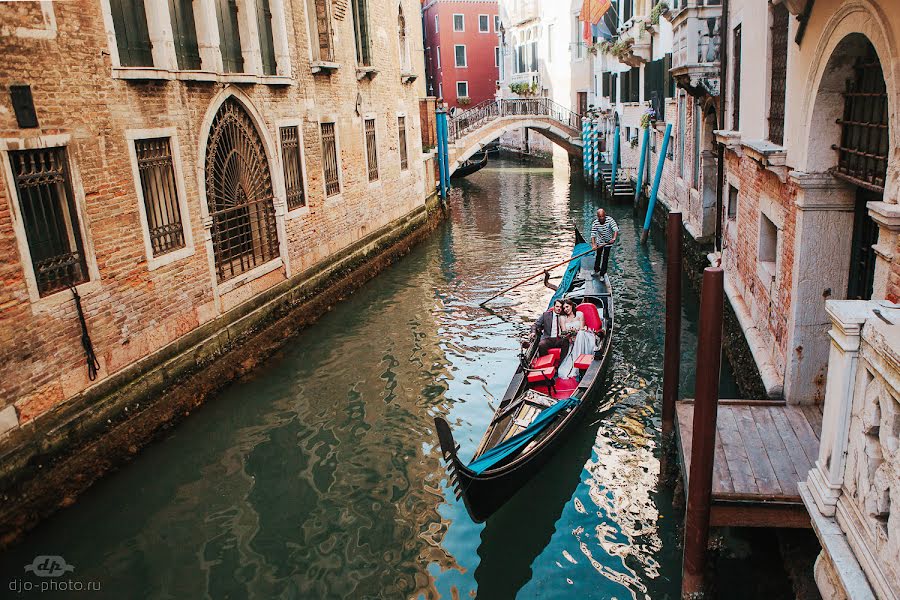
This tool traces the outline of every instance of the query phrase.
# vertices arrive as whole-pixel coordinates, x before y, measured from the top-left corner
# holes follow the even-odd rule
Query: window
[[[490,28],[489,15],[479,15],[479,32],[484,33],[489,32]]]
[[[438,87],[438,96],[439,98],[443,98],[442,83],[439,82]]]
[[[263,72],[266,75],[275,75],[276,71],[276,64],[272,23],[272,14],[270,9],[269,0],[256,0],[258,32],[260,39],[260,48]]]
[[[730,219],[736,219],[738,210],[738,189],[732,185],[728,185],[728,195],[727,218]]]
[[[495,62],[495,66],[499,67],[500,65],[500,50],[499,46],[494,48]]]
[[[595,74],[594,73],[593,80],[593,93],[595,97],[599,96],[599,77]]]
[[[372,66],[367,6],[369,0],[352,0],[355,39],[356,47],[356,56],[358,65],[363,66]]]
[[[666,157],[669,161],[674,159],[674,134],[670,134],[669,137],[667,146]]]
[[[223,103],[212,122],[209,133],[209,144],[206,150],[205,167],[207,202],[212,224],[211,232],[217,278],[221,282],[247,272],[278,257],[279,245],[275,217],[273,188],[270,171],[263,142],[251,118],[236,99],[230,98]]]
[[[741,67],[741,24],[733,29],[733,72],[732,83],[733,87],[732,96],[732,129],[736,131],[740,129],[740,107]]]
[[[9,153],[14,181],[34,275],[40,296],[45,296],[70,286],[87,281],[88,275],[75,201],[70,178],[65,147],[56,147],[31,150],[13,151]]]
[[[185,237],[174,169],[170,138],[162,137],[158,138],[135,140],[135,150],[141,187],[141,193],[152,254],[153,258],[184,247]]]
[[[435,14],[434,19],[434,30],[436,34],[439,30],[439,15]]]
[[[215,0],[216,11],[220,40],[220,49],[223,65],[223,71],[228,72],[244,72],[244,65],[238,21],[238,13],[237,0]]]
[[[456,83],[457,98],[469,97],[468,90],[468,81],[460,81]]]
[[[199,70],[201,66],[195,23],[191,0],[169,0],[169,8],[173,34],[177,65],[180,70]]]
[[[611,77],[611,73],[605,71],[602,75],[602,84],[601,95],[604,97],[610,97]]]
[[[307,0],[307,16],[310,33],[312,60],[317,61],[333,62],[333,52],[333,34],[331,26],[331,0]]]
[[[441,67],[441,59],[440,48],[438,47],[437,46],[436,50],[437,68],[440,69]]]
[[[119,56],[120,65],[127,67],[153,67],[153,61],[144,0],[110,0],[110,8]]]
[[[376,124],[374,118],[366,118],[364,122],[365,141],[367,157],[367,164],[368,180],[371,182],[377,181],[379,177],[378,166],[376,136]]]
[[[761,270],[761,277],[766,285],[770,285],[775,278],[777,272],[776,268],[778,239],[779,232],[775,224],[764,214],[760,213],[759,239],[758,252],[758,263]]]
[[[409,45],[404,14],[401,7],[398,14],[398,34],[400,57],[400,63],[401,73],[408,73],[412,70],[411,67]]]
[[[553,56],[552,52],[553,48],[553,35],[554,27],[552,23],[547,26],[547,61],[550,62],[553,60]]]
[[[331,196],[340,193],[340,186],[339,167],[335,129],[335,123],[322,123],[320,127],[321,128],[323,163],[326,196]]]
[[[699,103],[695,101],[694,105],[693,116],[694,143],[693,156],[693,185],[694,189],[699,189],[700,181],[701,138],[701,124],[702,112]]]
[[[288,126],[279,128],[281,143],[281,149],[287,206],[288,210],[304,207],[306,203],[303,184],[303,176],[302,157],[299,130],[299,126]]]
[[[453,31],[460,32],[464,31],[464,14],[453,14]]]
[[[771,31],[771,74],[769,120],[769,141],[779,145],[783,145],[786,83],[786,68],[788,49],[788,38],[789,16],[787,8],[782,4],[777,4],[772,7],[773,21]]]
[[[613,104],[617,103],[618,81],[618,74],[611,74],[610,83],[610,99]]]
[[[683,180],[684,176],[684,159],[686,131],[686,98],[683,93],[679,95],[678,106],[679,115],[678,116],[678,136],[679,142],[678,165],[678,174]]]
[[[401,171],[404,171],[408,169],[408,153],[406,131],[405,116],[398,116],[398,143]]]
[[[467,67],[466,46],[464,45],[454,45],[455,55],[455,67]]]
[[[575,59],[584,59],[584,45],[581,38],[582,30],[582,22],[579,20],[578,15],[574,15],[573,36],[573,40],[572,42],[575,47]]]
[[[494,32],[499,32],[500,30],[500,21],[499,16],[495,15],[494,18]]]

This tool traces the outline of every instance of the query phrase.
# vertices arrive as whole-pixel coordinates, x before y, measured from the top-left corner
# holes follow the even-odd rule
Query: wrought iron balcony
[[[683,0],[670,12],[673,28],[673,66],[671,71],[677,85],[696,97],[719,96],[721,6],[721,0]]]

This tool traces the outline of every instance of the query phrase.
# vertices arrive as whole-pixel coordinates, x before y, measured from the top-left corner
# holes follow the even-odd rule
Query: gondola
[[[594,355],[581,355],[576,362],[581,377],[560,380],[556,375],[557,354],[537,357],[537,338],[520,352],[518,367],[470,463],[465,465],[458,455],[459,448],[445,419],[436,416],[435,423],[441,448],[457,498],[461,497],[471,518],[476,522],[484,522],[526,483],[537,474],[550,457],[564,441],[577,422],[587,413],[610,360],[614,320],[612,289],[607,275],[599,279],[592,273],[594,256],[588,255],[570,262],[563,278],[548,305],[561,298],[574,300],[585,317],[585,324],[592,329],[602,328],[603,336]],[[576,229],[576,241],[572,256],[588,251],[590,247]]]
[[[451,179],[465,177],[474,173],[486,166],[488,159],[488,152],[484,151],[480,161],[475,161],[469,160],[465,161],[455,170],[451,176]]]

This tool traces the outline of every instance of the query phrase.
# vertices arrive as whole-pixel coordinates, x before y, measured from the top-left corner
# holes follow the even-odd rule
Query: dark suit
[[[550,348],[560,348],[561,352],[560,357],[560,362],[567,354],[569,349],[570,343],[568,338],[563,336],[551,337],[553,324],[553,320],[558,315],[548,310],[539,317],[532,326],[532,332],[536,335],[540,335],[538,347],[538,355],[543,356],[548,354]]]

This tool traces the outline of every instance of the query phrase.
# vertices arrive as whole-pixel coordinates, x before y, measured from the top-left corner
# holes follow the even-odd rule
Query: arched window
[[[409,73],[411,69],[410,52],[405,19],[401,5],[399,8],[398,19],[398,32],[400,59],[400,65],[401,73]]]
[[[272,180],[263,142],[249,115],[236,99],[230,97],[222,104],[213,120],[210,128],[205,160],[205,176],[207,200],[212,224],[213,249],[218,280],[225,281],[276,258],[279,252],[274,209]]]

